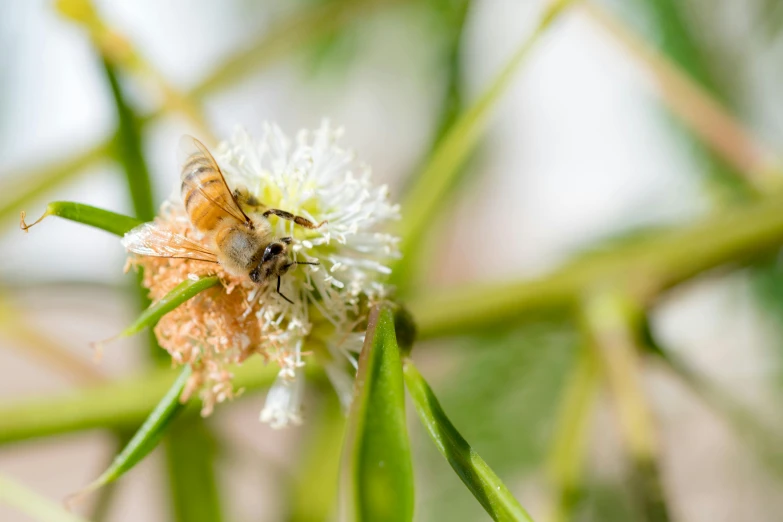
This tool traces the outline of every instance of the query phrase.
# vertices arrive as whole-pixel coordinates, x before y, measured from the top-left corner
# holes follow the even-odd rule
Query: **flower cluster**
[[[183,280],[217,273],[223,285],[203,292],[163,317],[156,327],[157,338],[176,364],[190,364],[194,371],[185,393],[190,394],[199,389],[203,404],[202,415],[208,415],[216,404],[234,396],[230,366],[256,353],[281,366],[277,379],[270,391],[260,419],[276,427],[300,423],[304,367],[307,353],[313,353],[323,365],[344,406],[351,400],[352,378],[346,360],[356,366],[356,353],[362,346],[369,305],[387,296],[382,278],[390,272],[389,262],[398,256],[396,237],[382,231],[390,221],[399,218],[399,206],[389,203],[387,186],[373,186],[370,167],[356,160],[353,153],[337,145],[343,131],[324,123],[315,131],[301,131],[293,142],[276,126],[267,124],[259,141],[239,129],[230,141],[222,143],[213,153],[230,187],[243,189],[266,207],[285,210],[316,222],[328,221],[322,228],[306,229],[286,220],[270,218],[276,237],[292,237],[291,261],[315,262],[319,264],[294,266],[282,279],[280,290],[291,302],[279,296],[274,284],[257,285],[247,277],[238,277],[213,264],[190,260],[133,255],[130,262],[144,268],[144,283],[154,300],[162,297]],[[166,201],[156,219],[156,226],[196,241],[204,240],[189,220],[179,197]]]

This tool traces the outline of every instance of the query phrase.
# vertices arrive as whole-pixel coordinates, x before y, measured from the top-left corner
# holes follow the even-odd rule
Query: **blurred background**
[[[355,150],[398,201],[412,184],[446,127],[488,87],[512,54],[533,31],[546,4],[538,0],[407,0],[187,1],[94,1],[103,29],[63,14],[51,1],[2,0],[0,8],[0,314],[0,409],[26,399],[37,400],[148,371],[152,366],[144,335],[112,344],[96,366],[89,343],[119,333],[139,313],[132,275],[123,274],[125,254],[116,237],[62,220],[50,219],[25,234],[18,229],[19,210],[37,218],[50,200],[72,200],[135,215],[120,165],[106,153],[119,120],[101,57],[117,61],[120,82],[143,121],[142,143],[157,205],[178,186],[177,142],[183,132],[213,143],[240,126],[259,136],[264,122],[276,122],[290,136],[327,118],[346,129],[343,144]],[[468,282],[522,280],[549,273],[576,256],[687,223],[753,199],[756,188],[680,117],[688,108],[660,94],[662,67],[588,11],[573,6],[543,34],[495,107],[485,134],[428,234],[415,294]],[[658,472],[672,521],[783,520],[781,434],[783,278],[775,255],[696,277],[667,293],[648,310],[648,334],[712,390],[707,396],[655,360],[646,361],[643,380],[659,443]],[[557,412],[580,339],[578,321],[546,316],[471,337],[438,340],[417,346],[415,357],[456,425],[538,521],[547,519],[551,498],[548,470]],[[672,69],[689,77],[772,152],[783,147],[783,6],[778,0],[596,0],[595,4]],[[265,393],[250,392],[195,427],[183,422],[178,431],[200,433],[225,521],[317,520],[307,515],[308,496],[334,486],[327,473],[309,485],[300,479],[316,454],[340,452],[329,420],[318,419],[335,406],[329,390],[312,387],[306,425],[280,432],[256,422]],[[117,435],[96,429],[0,444],[0,472],[58,502],[100,474],[117,451]],[[605,390],[600,390],[588,432],[582,491],[575,502],[574,519],[602,521],[645,520],[630,490],[619,430]],[[185,520],[170,490],[175,459],[160,448],[112,488],[77,507],[86,516],[113,521]],[[417,521],[486,520],[487,516],[413,420],[410,425],[416,458]],[[189,92],[204,105],[202,114],[191,111],[177,94]],[[0,521],[23,521],[25,517],[0,504]]]

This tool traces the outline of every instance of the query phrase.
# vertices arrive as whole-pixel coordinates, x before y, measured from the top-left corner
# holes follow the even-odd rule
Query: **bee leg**
[[[328,222],[327,220],[321,221],[320,223],[316,224],[309,220],[303,217],[295,215],[289,212],[277,209],[269,209],[263,213],[264,218],[270,215],[274,215],[283,219],[292,221],[296,224],[311,229],[315,229],[319,228]]]
[[[280,292],[281,278],[279,275],[277,279],[277,284],[276,291],[281,297],[287,301],[292,304],[295,304],[290,299]]]

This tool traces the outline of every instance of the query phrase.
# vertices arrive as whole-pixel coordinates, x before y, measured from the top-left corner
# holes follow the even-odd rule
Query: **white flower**
[[[303,340],[312,332],[314,320],[331,324],[331,335],[320,336],[331,357],[321,357],[343,405],[350,400],[350,380],[340,362],[345,357],[355,366],[355,352],[361,348],[362,333],[357,347],[355,327],[364,320],[361,299],[371,302],[385,297],[386,287],[378,281],[391,272],[389,262],[399,256],[396,237],[378,230],[399,216],[399,206],[388,202],[388,187],[372,185],[370,167],[357,161],[354,153],[337,145],[343,131],[324,122],[315,132],[300,130],[294,143],[275,125],[265,125],[261,140],[253,140],[245,130],[237,130],[230,142],[221,143],[215,155],[231,187],[245,187],[264,207],[281,209],[317,222],[325,221],[329,224],[316,229],[305,229],[283,219],[274,221],[276,237],[293,237],[292,261],[318,262],[319,266],[301,267],[291,271],[283,278],[281,292],[292,300],[293,305],[278,297],[270,285],[259,289],[248,298],[260,302],[256,314],[262,321],[263,332],[278,348],[278,360],[289,375],[301,375]],[[275,419],[272,426],[283,426],[282,418],[295,418],[270,414],[279,410],[282,381],[278,380],[261,419]],[[299,411],[290,404],[286,411]]]
[[[291,237],[290,260],[316,264],[294,266],[281,278],[280,296],[275,281],[259,286],[247,276],[228,272],[220,266],[189,259],[136,255],[130,261],[144,267],[144,282],[153,299],[160,299],[184,279],[218,273],[223,287],[206,291],[163,317],[155,328],[159,343],[170,353],[175,364],[188,364],[194,369],[188,393],[198,390],[203,402],[202,414],[209,414],[215,404],[233,397],[229,365],[242,362],[255,353],[280,365],[279,376],[270,392],[260,419],[277,428],[301,422],[301,402],[303,395],[303,368],[310,352],[323,365],[344,407],[349,406],[357,354],[362,345],[369,306],[386,297],[387,289],[382,280],[390,271],[390,262],[398,256],[397,238],[384,232],[390,221],[399,218],[399,208],[388,201],[388,188],[372,185],[370,167],[356,160],[353,153],[337,145],[342,132],[325,122],[314,132],[301,131],[294,142],[288,139],[277,126],[267,124],[259,141],[240,130],[213,152],[230,188],[244,193],[250,207],[259,202],[255,210],[279,209],[324,225],[312,230],[274,216],[268,218],[276,238]],[[190,222],[178,195],[163,205],[153,227],[172,235],[184,235],[208,248],[215,248]]]

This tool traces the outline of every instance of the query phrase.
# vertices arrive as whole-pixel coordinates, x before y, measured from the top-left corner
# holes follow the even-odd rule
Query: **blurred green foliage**
[[[568,266],[539,281],[501,285],[514,296],[495,299],[497,287],[468,287],[461,295],[423,291],[412,285],[420,269],[412,255],[395,272],[396,281],[413,301],[414,316],[427,337],[446,337],[439,348],[426,355],[434,371],[442,360],[447,369],[432,381],[439,401],[412,365],[415,398],[427,430],[455,443],[440,453],[418,428],[413,433],[418,518],[424,520],[479,520],[486,517],[482,507],[495,519],[527,520],[512,493],[525,505],[552,451],[567,385],[586,343],[574,317],[587,285],[613,277],[624,284],[637,269],[660,286],[641,294],[639,306],[649,305],[663,291],[719,265],[749,263],[760,297],[774,320],[783,314],[783,270],[775,252],[783,239],[771,217],[780,196],[759,194],[694,136],[687,137],[687,151],[693,155],[716,206],[739,206],[737,213],[710,218],[702,228],[662,228],[625,232],[595,247]],[[125,100],[123,64],[104,52],[104,67],[117,112],[117,131],[106,141],[76,157],[36,172],[29,187],[0,201],[0,218],[8,218],[43,194],[108,156],[122,166],[136,219],[68,201],[49,204],[45,215],[55,215],[120,234],[154,215],[155,204],[142,144],[145,125],[164,111],[181,111],[199,124],[198,104],[204,95],[235,83],[272,60],[302,46],[313,82],[327,75],[344,75],[363,50],[364,39],[372,36],[361,26],[367,13],[400,5],[406,16],[426,19],[429,37],[420,44],[437,47],[443,73],[435,76],[442,94],[424,167],[409,178],[408,203],[416,211],[406,214],[404,250],[418,252],[430,227],[430,218],[448,207],[449,195],[461,188],[470,168],[469,157],[478,148],[491,111],[536,41],[569,2],[552,3],[539,26],[486,91],[472,106],[465,101],[462,43],[472,4],[467,0],[429,0],[417,4],[400,1],[307,0],[289,20],[281,20],[267,36],[228,59],[188,93],[171,92],[161,110],[142,118]],[[378,332],[370,332],[361,363],[354,412],[349,422],[350,443],[344,456],[353,474],[341,486],[358,495],[358,520],[410,520],[414,500],[404,409],[400,348],[406,356],[410,342],[398,348],[391,312],[384,312]],[[126,427],[140,421],[172,379],[161,370],[135,381],[45,402],[0,407],[0,442],[96,427]],[[221,490],[215,471],[216,443],[209,424],[190,414],[176,420],[166,436],[172,519],[187,521],[218,521],[224,518]],[[666,56],[723,103],[737,111],[736,93],[714,73],[715,56],[687,15],[691,3],[672,0],[637,0],[620,6],[630,23],[643,20],[642,28]],[[343,435],[343,420],[333,400],[315,425],[317,435],[304,441],[302,475],[291,481],[289,520],[330,520],[338,461],[333,455]],[[665,520],[666,514],[643,509],[650,492],[634,490],[634,481],[600,476],[588,468],[575,489],[566,491],[571,520],[589,521]],[[681,366],[656,344],[647,323],[641,327],[648,352],[663,358],[671,370],[739,431],[767,462],[777,466],[781,459],[773,444],[774,433],[698,375]],[[762,12],[768,37],[777,39],[783,16],[779,2],[765,1]],[[241,368],[236,381],[252,388],[267,386],[274,376],[269,371]],[[469,319],[438,323],[437,311],[459,306]],[[141,440],[151,446],[121,462],[122,472],[147,452],[160,433]],[[152,326],[166,309],[152,308],[139,325]],[[102,403],[106,397],[120,398],[115,420]],[[210,286],[202,282],[187,285],[183,299]],[[539,309],[555,303],[558,313],[543,321]],[[171,391],[164,406],[180,411]],[[319,496],[307,491],[329,481]],[[783,358],[783,330],[776,351]],[[319,388],[317,402],[330,402]],[[418,344],[412,354],[429,349]],[[677,141],[690,132],[682,127]],[[151,337],[151,350],[160,352]]]

